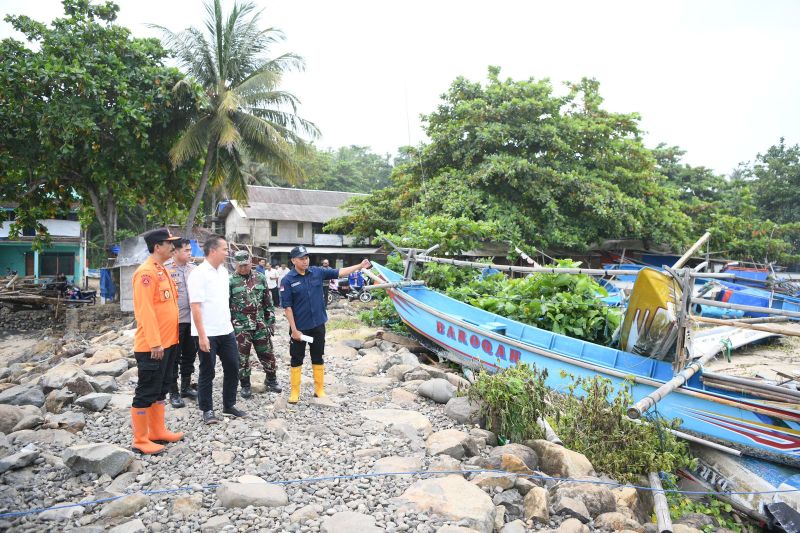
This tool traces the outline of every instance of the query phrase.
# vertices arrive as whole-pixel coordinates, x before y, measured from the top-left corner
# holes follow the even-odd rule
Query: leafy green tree
[[[366,236],[376,229],[365,213],[375,208],[383,219],[406,219],[437,214],[497,222],[508,239],[543,247],[557,247],[581,250],[603,238],[639,238],[648,243],[668,243],[678,247],[688,240],[689,218],[681,212],[676,189],[667,186],[650,151],[643,145],[638,127],[639,115],[612,113],[603,109],[597,81],[586,79],[569,85],[566,96],[555,96],[550,80],[500,80],[499,69],[492,67],[486,86],[459,77],[451,86],[437,110],[425,118],[430,141],[394,170],[392,187],[377,196],[350,202],[351,214],[331,226],[350,229],[356,236]]]
[[[756,179],[754,186],[755,202],[758,207],[762,218],[772,220],[780,224],[800,222],[800,145],[786,146],[785,141],[782,137],[778,144],[771,147],[763,154],[759,154],[752,169],[753,175]]]
[[[11,38],[0,42],[0,133],[0,199],[18,204],[12,234],[18,235],[23,227],[37,227],[37,219],[55,217],[80,205],[84,225],[95,218],[101,227],[105,247],[113,242],[120,206],[148,205],[152,218],[161,223],[160,214],[177,208],[184,200],[181,193],[192,188],[188,172],[173,172],[166,154],[182,125],[183,112],[192,106],[191,97],[175,95],[168,89],[180,79],[180,72],[163,64],[166,52],[157,40],[132,38],[128,29],[114,24],[119,7],[111,2],[95,5],[86,0],[63,0],[66,17],[55,19],[50,27],[25,16],[9,16],[5,19],[35,45],[31,49]],[[47,238],[46,230],[40,225],[38,244]]]
[[[203,169],[186,224],[186,233],[190,234],[207,185],[223,188],[229,197],[247,201],[247,180],[241,168],[246,159],[267,164],[274,173],[291,181],[301,178],[303,173],[295,158],[296,151],[305,149],[306,141],[303,136],[314,137],[318,135],[317,127],[296,115],[298,99],[293,95],[279,89],[282,74],[291,69],[302,68],[303,62],[299,56],[289,53],[272,58],[267,57],[271,46],[284,39],[283,33],[275,28],[260,29],[260,13],[253,2],[235,3],[227,16],[223,14],[220,0],[205,3],[207,17],[204,31],[193,27],[176,34],[162,27],[168,44],[191,77],[177,85],[176,89],[186,88],[197,92],[198,102],[192,122],[169,153],[175,167],[200,158],[204,160]]]

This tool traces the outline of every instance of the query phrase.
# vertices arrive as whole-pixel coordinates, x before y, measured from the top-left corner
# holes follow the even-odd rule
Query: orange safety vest
[[[159,346],[166,348],[178,343],[178,333],[179,311],[177,301],[177,289],[175,284],[165,267],[155,261],[151,256],[137,268],[132,279],[133,290],[134,312],[137,324],[134,340],[134,352],[150,352],[154,347]]]

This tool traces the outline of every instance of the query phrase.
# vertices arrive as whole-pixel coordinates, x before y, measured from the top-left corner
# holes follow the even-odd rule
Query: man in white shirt
[[[203,419],[206,424],[219,423],[213,411],[212,386],[215,375],[216,356],[218,356],[223,368],[223,414],[242,418],[246,413],[236,408],[239,354],[229,309],[229,275],[225,263],[228,253],[228,245],[223,237],[216,235],[211,235],[204,244],[205,261],[193,270],[188,279],[189,298],[191,309],[191,333],[197,338],[199,350],[198,405],[203,413]]]
[[[277,267],[273,267],[271,263],[266,265],[264,273],[266,277],[268,286],[273,304],[276,308],[279,307],[280,296],[279,295],[279,282],[280,274]]]

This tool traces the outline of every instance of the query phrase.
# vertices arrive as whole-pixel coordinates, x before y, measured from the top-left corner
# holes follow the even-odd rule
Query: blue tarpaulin
[[[111,301],[114,298],[115,292],[115,286],[112,277],[110,269],[104,268],[100,270],[100,296]]]
[[[192,257],[203,257],[204,255],[203,251],[198,244],[197,240],[191,239],[190,241],[192,249]]]

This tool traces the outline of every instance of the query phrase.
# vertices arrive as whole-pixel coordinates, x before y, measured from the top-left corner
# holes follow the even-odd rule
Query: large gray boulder
[[[414,411],[398,409],[390,409],[376,409],[360,411],[359,415],[366,419],[380,423],[386,426],[390,424],[408,424],[424,437],[427,437],[432,431],[432,427],[429,419],[424,415],[418,412]]]
[[[40,387],[32,383],[15,386],[0,392],[0,404],[21,405],[33,405],[37,407],[44,405],[45,399],[44,393]]]
[[[12,469],[18,469],[29,465],[39,457],[40,453],[38,449],[33,444],[29,444],[16,453],[13,454],[0,459],[0,474]]]
[[[410,367],[409,370],[420,366],[417,356],[406,350],[400,350],[387,356],[386,356],[382,364],[381,370],[385,371],[394,366],[399,365],[406,365]]]
[[[43,429],[33,430],[29,429],[15,432],[8,435],[9,441],[18,446],[33,443],[52,445],[63,447],[72,444],[76,438],[74,434],[62,429]]]
[[[57,389],[49,392],[46,397],[44,407],[47,412],[58,414],[68,405],[74,402],[76,395],[74,392],[66,389]]]
[[[554,500],[557,501],[564,498],[571,498],[581,501],[586,507],[592,518],[596,517],[602,514],[616,511],[616,500],[612,491],[605,485],[590,483],[570,483],[556,489]]]
[[[86,420],[83,414],[70,411],[59,414],[48,413],[44,420],[46,428],[55,429],[63,429],[72,433],[76,433],[82,430],[86,424]]]
[[[424,479],[415,483],[396,499],[401,509],[408,510],[419,513],[434,513],[474,529],[482,533],[491,533],[494,527],[495,507],[490,497],[481,489],[457,475],[451,475],[439,478]]]
[[[6,404],[0,404],[0,432],[7,434],[12,432],[13,428],[26,416],[26,412],[20,407],[16,405]]]
[[[433,433],[427,438],[426,443],[428,454],[432,456],[441,455],[447,455],[456,459],[461,459],[469,455],[475,455],[470,451],[475,451],[466,443],[470,439],[469,435],[461,431],[454,429],[447,429]]]
[[[444,404],[448,403],[455,395],[456,387],[445,379],[439,378],[434,378],[422,383],[417,390],[417,393],[422,396],[431,399],[437,403]]]
[[[88,472],[108,475],[112,478],[127,469],[134,458],[134,454],[129,450],[107,443],[90,444],[73,446],[66,449],[62,457],[66,465],[78,472]]]
[[[552,476],[577,479],[581,479],[586,477],[595,475],[594,469],[590,461],[584,455],[548,441],[540,439],[536,440],[526,441],[526,444],[536,452],[539,459],[539,469],[548,475]]]
[[[502,460],[502,455],[510,455],[516,457],[522,461],[529,470],[536,470],[538,466],[538,457],[535,451],[529,447],[518,443],[512,443],[506,445],[493,448],[489,454],[490,458],[498,458]]]
[[[85,381],[85,372],[77,365],[73,363],[64,362],[48,370],[40,379],[40,384],[46,394],[50,391],[65,388],[67,384],[73,382],[77,378],[83,378]],[[69,389],[77,394],[79,393],[71,388]]]
[[[111,401],[112,395],[105,393],[90,393],[75,400],[75,404],[80,406],[90,411],[97,412],[102,411],[108,404]]]
[[[83,370],[90,376],[108,375],[114,377],[119,376],[128,370],[129,366],[126,359],[120,359],[110,362],[88,366],[84,365]]]
[[[458,396],[450,399],[445,406],[445,414],[452,419],[459,423],[473,425],[482,423],[481,408],[481,404],[471,400],[465,396]]]
[[[131,516],[146,506],[150,500],[149,496],[139,492],[112,501],[104,506],[100,512],[100,516],[106,518],[113,518],[127,516]]]

